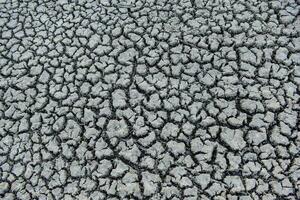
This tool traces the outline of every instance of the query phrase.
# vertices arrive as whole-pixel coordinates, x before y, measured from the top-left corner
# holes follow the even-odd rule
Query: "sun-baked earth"
[[[128,0],[122,1],[110,0],[62,1],[0,0],[0,200],[127,200],[131,199],[150,200],[300,200],[300,0]]]

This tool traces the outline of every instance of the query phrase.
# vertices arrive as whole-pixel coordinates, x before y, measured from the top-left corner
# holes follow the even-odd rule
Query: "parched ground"
[[[300,200],[300,0],[294,0],[144,0],[127,0],[123,1],[109,0],[63,1],[0,0],[0,200],[127,200],[132,199],[171,200]]]

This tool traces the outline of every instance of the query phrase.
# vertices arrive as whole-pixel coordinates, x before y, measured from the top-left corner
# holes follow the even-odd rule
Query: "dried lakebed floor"
[[[110,1],[40,1],[6,1],[0,0],[0,199],[7,200],[89,200],[145,199],[154,200],[211,200],[293,200],[300,199],[300,99],[300,2],[295,0],[281,0],[269,1],[223,0],[205,1],[196,0],[166,1],[162,0]]]

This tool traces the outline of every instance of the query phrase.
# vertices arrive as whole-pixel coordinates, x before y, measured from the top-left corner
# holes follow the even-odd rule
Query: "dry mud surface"
[[[97,200],[138,199],[161,200],[225,200],[293,200],[300,199],[300,95],[300,0],[208,0],[142,0],[32,1],[0,0],[0,199],[7,200]]]

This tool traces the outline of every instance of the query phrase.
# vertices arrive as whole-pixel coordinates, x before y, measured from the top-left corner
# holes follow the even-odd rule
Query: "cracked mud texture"
[[[0,200],[56,200],[89,199],[93,200],[142,199],[164,200],[168,199],[235,200],[295,200],[300,198],[300,33],[299,0],[215,0],[211,1],[197,0],[181,0],[169,1],[159,0],[93,1],[10,1],[0,0],[0,190]]]

